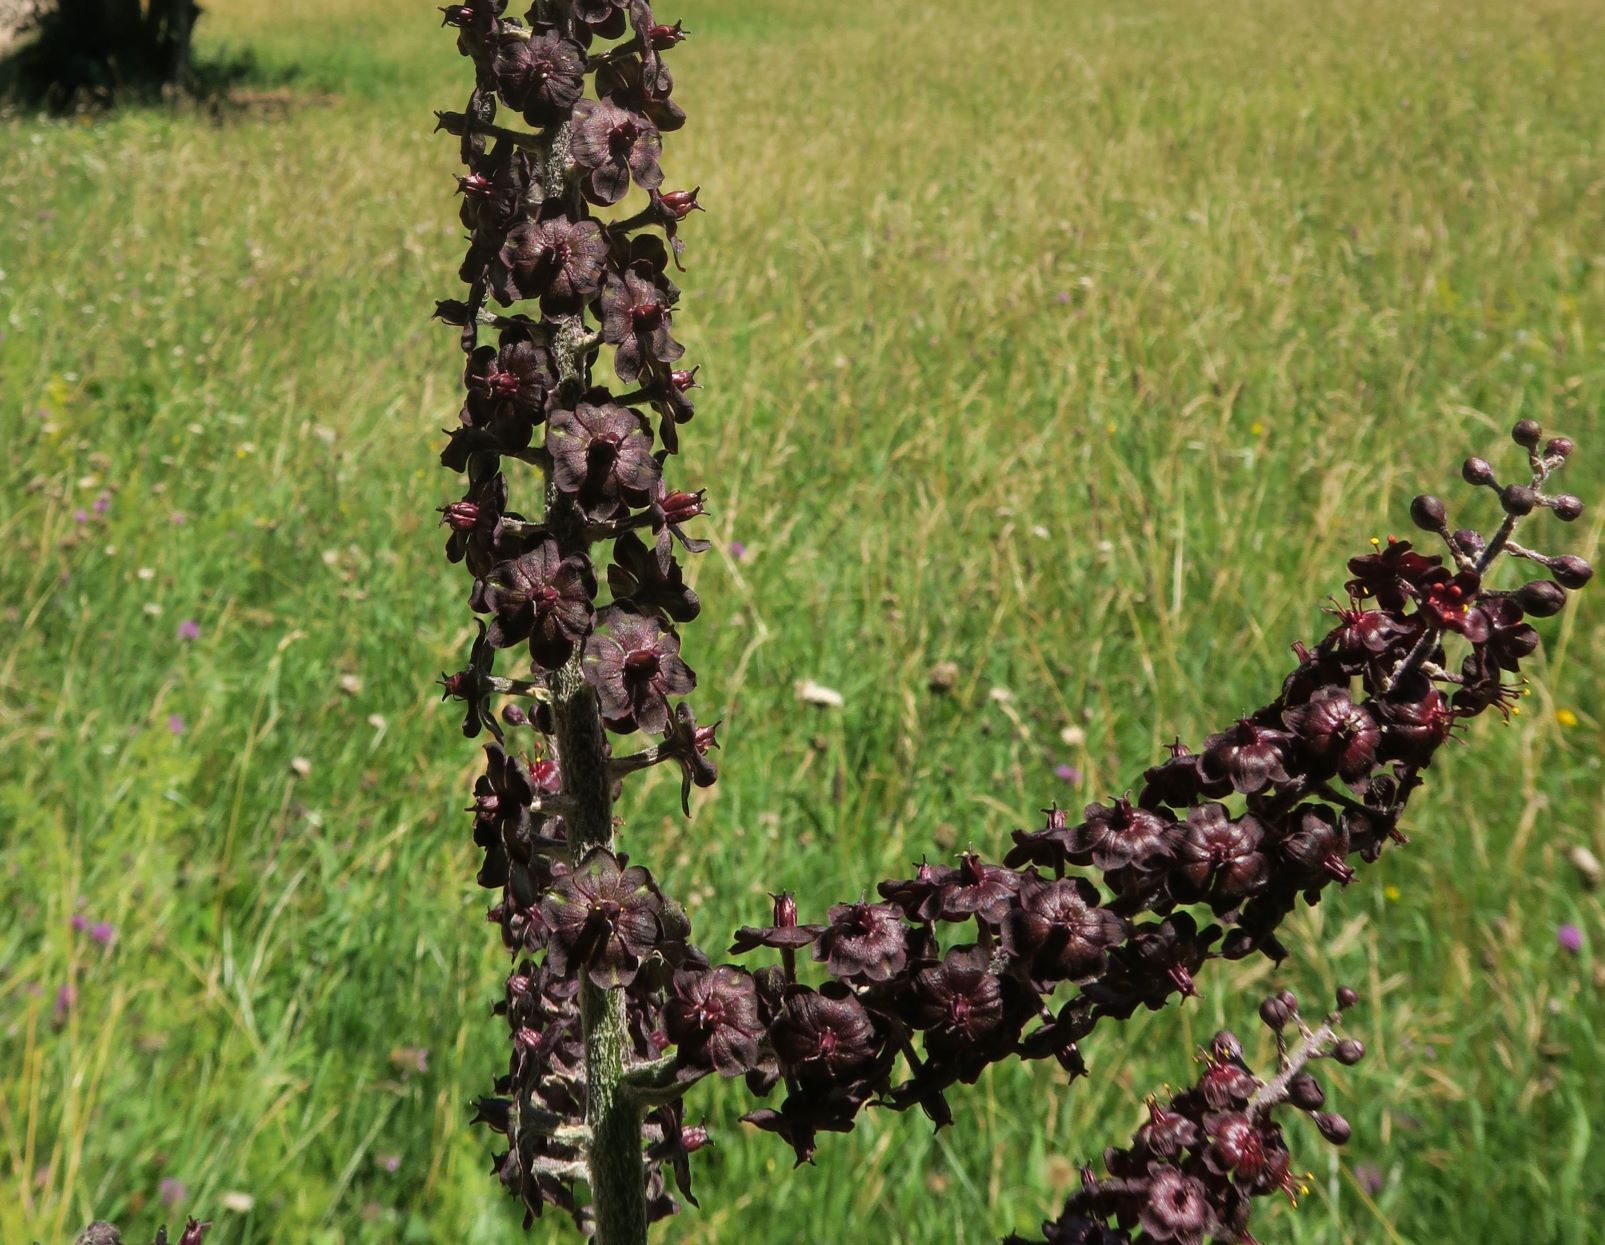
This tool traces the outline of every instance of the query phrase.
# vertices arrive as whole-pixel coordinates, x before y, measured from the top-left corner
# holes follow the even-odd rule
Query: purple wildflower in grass
[[[186,726],[184,718],[180,714],[174,713],[168,716],[167,722],[168,728],[174,736],[180,736],[185,732]]]
[[[92,505],[93,512],[98,515],[103,515],[109,510],[111,503],[111,494],[104,491],[97,495]]]
[[[1054,768],[1054,776],[1066,783],[1074,785],[1080,784],[1083,778],[1083,772],[1076,767],[1067,763],[1061,763]]]
[[[729,550],[731,558],[736,561],[740,561],[744,559],[747,553],[747,546],[742,542],[738,540],[734,540],[730,543]]]
[[[188,1200],[189,1192],[187,1186],[184,1182],[173,1177],[164,1177],[158,1184],[158,1196],[164,1208],[170,1211],[176,1206]]]
[[[77,1002],[78,994],[76,987],[70,983],[65,983],[59,987],[55,997],[53,1011],[53,1021],[58,1026],[62,1025]]]
[[[198,639],[201,633],[198,623],[191,619],[184,619],[179,624],[177,630],[177,638],[182,641],[188,641]]]
[[[187,523],[187,515],[181,511],[175,511],[170,514],[169,519],[170,523],[175,526],[181,526]]]
[[[401,1165],[400,1155],[390,1154],[377,1155],[375,1160],[377,1165],[384,1171],[392,1174],[398,1171]]]
[[[115,929],[109,922],[97,922],[90,927],[88,932],[91,940],[102,947],[109,946],[115,937]]]
[[[1583,938],[1580,928],[1576,925],[1569,922],[1560,926],[1557,931],[1557,941],[1562,948],[1570,953],[1577,954],[1582,950]]]
[[[74,931],[81,932],[85,931],[88,927],[89,923],[87,916],[82,913],[74,913],[70,919],[69,925]]]
[[[1385,1182],[1384,1174],[1380,1168],[1372,1164],[1358,1164],[1354,1169],[1354,1175],[1357,1182],[1368,1196],[1375,1197],[1381,1190]]]
[[[87,511],[79,509],[74,512],[75,523],[84,524],[88,522],[90,517]]]

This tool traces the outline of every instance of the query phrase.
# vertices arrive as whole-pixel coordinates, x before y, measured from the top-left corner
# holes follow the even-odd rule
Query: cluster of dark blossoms
[[[105,1221],[95,1221],[83,1230],[76,1239],[74,1245],[123,1245],[122,1235],[115,1226]],[[190,1218],[175,1245],[201,1245],[212,1223]],[[169,1236],[165,1227],[159,1227],[152,1245],[169,1245]]]
[[[692,944],[686,914],[616,842],[613,806],[624,777],[661,762],[678,767],[683,800],[714,781],[714,727],[699,725],[682,697],[695,687],[676,628],[700,612],[677,556],[706,546],[685,530],[705,502],[664,479],[695,380],[673,335],[680,224],[696,206],[696,191],[662,190],[661,135],[683,124],[663,56],[686,36],[640,0],[539,0],[521,21],[495,0],[442,10],[476,76],[466,109],[438,116],[460,145],[465,298],[439,303],[436,315],[462,330],[464,400],[441,461],[467,478],[462,498],[443,507],[448,557],[467,566],[478,630],[465,667],[442,682],[465,705],[464,734],[492,736],[472,806],[482,885],[498,893],[490,912],[512,961],[497,1011],[508,1022],[508,1064],[477,1117],[507,1140],[493,1170],[532,1218],[553,1204],[605,1245],[641,1245],[649,1224],[691,1199],[689,1155],[709,1140],[683,1117],[686,1090],[710,1073],[740,1079],[770,1103],[745,1117],[809,1158],[821,1131],[848,1131],[865,1105],[921,1109],[940,1127],[953,1118],[945,1093],[1004,1058],[1053,1059],[1073,1074],[1085,1072],[1081,1046],[1095,1028],[1188,995],[1208,959],[1287,955],[1277,931],[1286,916],[1404,839],[1399,820],[1438,750],[1474,715],[1517,712],[1519,666],[1540,640],[1527,619],[1554,615],[1592,573],[1579,557],[1542,555],[1512,539],[1523,518],[1542,508],[1575,520],[1582,504],[1547,487],[1574,447],[1525,420],[1513,432],[1527,459],[1521,482],[1500,486],[1487,462],[1468,460],[1465,479],[1495,490],[1503,516],[1493,533],[1452,528],[1438,499],[1417,497],[1411,517],[1445,544],[1437,556],[1395,539],[1354,560],[1330,632],[1306,648],[1273,702],[1147,770],[1138,791],[1019,832],[1000,864],[969,851],[801,924],[791,896],[777,896],[771,925],[740,930],[733,952],[774,951],[769,966],[716,965]],[[1246,1240],[1250,1199],[1289,1184],[1289,1160],[1271,1109],[1319,1106],[1320,1089],[1300,1070],[1258,1083],[1223,1036],[1198,1087],[1171,1100],[1049,1226],[1053,1241]],[[1304,1039],[1289,1069],[1327,1052],[1330,1025],[1309,1034],[1288,999],[1271,999],[1262,1015],[1277,1030],[1294,1024]],[[1512,590],[1490,587],[1489,572],[1503,555],[1547,572]],[[507,464],[530,466],[541,495],[513,510]],[[1337,1116],[1316,1115],[1330,1140],[1348,1133]],[[609,740],[635,734],[647,741],[618,756]]]

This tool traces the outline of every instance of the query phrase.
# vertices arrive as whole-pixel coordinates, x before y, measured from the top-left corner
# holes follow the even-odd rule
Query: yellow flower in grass
[[[1568,708],[1561,708],[1556,711],[1555,718],[1559,725],[1566,728],[1576,727],[1579,723],[1579,717],[1574,711]]]

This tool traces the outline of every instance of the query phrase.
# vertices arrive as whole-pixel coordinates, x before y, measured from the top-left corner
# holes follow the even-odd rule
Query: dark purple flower
[[[1396,689],[1395,696],[1402,690],[1410,691],[1408,698],[1396,699],[1392,696],[1373,705],[1382,727],[1382,752],[1386,757],[1412,764],[1426,764],[1436,750],[1450,735],[1456,720],[1456,714],[1443,694],[1424,679],[1411,689]]]
[[[650,548],[633,533],[627,532],[615,542],[612,561],[607,570],[608,584],[616,603],[630,602],[641,613],[659,612],[675,622],[684,623],[692,621],[700,611],[700,599],[684,582],[680,565],[671,557],[666,568],[660,563],[655,550]]]
[[[621,503],[646,505],[662,471],[651,451],[651,436],[646,421],[637,411],[606,401],[595,403],[581,400],[573,410],[559,409],[551,413],[546,445],[552,458],[554,482],[561,491],[578,496],[584,508],[603,517]]]
[[[1199,899],[1208,898],[1230,903],[1243,899],[1263,885],[1267,877],[1267,861],[1260,851],[1264,831],[1257,818],[1248,813],[1236,821],[1230,819],[1224,805],[1207,802],[1190,810],[1176,851],[1176,875],[1182,885],[1177,889],[1187,897]]]
[[[795,898],[788,892],[780,892],[773,895],[773,923],[771,927],[741,927],[736,933],[731,954],[742,954],[762,946],[790,952],[812,943],[822,931],[823,927],[818,925],[798,925]]]
[[[1284,783],[1290,779],[1285,767],[1289,737],[1284,731],[1272,729],[1244,718],[1236,726],[1207,738],[1199,759],[1199,771],[1206,783],[1221,780],[1229,782],[1234,790],[1247,794],[1257,793],[1272,783]]]
[[[1523,609],[1510,596],[1484,596],[1474,608],[1466,630],[1467,636],[1480,646],[1487,660],[1499,669],[1512,672],[1519,671],[1520,661],[1533,653],[1540,643],[1537,630],[1525,622]]]
[[[1025,881],[1025,876],[1008,868],[989,864],[972,852],[961,855],[959,867],[938,869],[932,874],[939,905],[937,914],[943,921],[965,921],[972,917],[995,927],[1003,923],[1015,895]],[[882,890],[883,897],[892,898]]]
[[[621,275],[608,273],[601,296],[603,341],[617,346],[613,367],[620,380],[633,383],[644,373],[673,362],[684,354],[684,348],[671,336],[672,314],[675,292],[665,277],[643,264],[636,264]]]
[[[1347,567],[1353,577],[1345,586],[1351,596],[1360,600],[1375,598],[1385,610],[1400,611],[1428,571],[1441,566],[1441,557],[1418,554],[1412,548],[1410,542],[1389,537],[1385,546],[1379,546],[1376,553],[1351,559]]]
[[[632,726],[651,735],[664,732],[668,721],[668,697],[687,694],[695,688],[695,675],[679,656],[679,636],[655,618],[618,607],[610,607],[605,616],[606,634],[598,634],[586,645],[585,673],[598,695],[604,717],[623,730]]]
[[[928,1054],[936,1058],[997,1053],[994,1044],[1000,1039],[1011,1040],[1018,1033],[1018,1024],[1010,1024],[1002,978],[991,970],[990,955],[984,947],[972,946],[951,948],[940,963],[918,971],[912,984],[906,1017],[917,1028],[923,1030]]]
[[[759,1018],[755,984],[751,975],[736,967],[723,965],[707,970],[678,970],[673,977],[673,996],[665,1007],[664,1018],[667,1035],[679,1048],[680,1057],[693,1066],[710,1067],[727,1077],[741,1076],[756,1066],[764,1027]]]
[[[573,310],[599,292],[607,250],[600,226],[592,219],[572,220],[555,210],[542,212],[537,219],[519,222],[508,233],[491,271],[491,290],[503,305],[522,299],[539,299],[543,313],[551,315]]]
[[[583,94],[585,61],[583,49],[553,30],[530,38],[503,43],[496,54],[493,69],[501,95],[510,107],[521,112],[529,125],[542,126],[565,120]]]
[[[1375,763],[1380,736],[1379,728],[1365,709],[1353,703],[1346,688],[1329,686],[1318,690],[1308,703],[1283,710],[1283,721],[1309,753],[1332,767],[1347,781],[1354,781],[1368,772]]]
[[[541,902],[541,914],[549,930],[548,969],[564,976],[582,968],[593,983],[604,990],[627,985],[634,979],[642,960],[654,950],[660,938],[663,900],[647,869],[637,866],[624,867],[620,859],[604,849],[596,849],[580,867],[559,879]]]
[[[1294,810],[1289,819],[1292,829],[1276,845],[1278,851],[1294,869],[1299,886],[1318,887],[1330,879],[1345,885],[1353,878],[1353,870],[1344,862],[1350,850],[1347,822],[1337,818],[1331,810],[1322,805],[1306,804]]]
[[[443,691],[442,699],[457,698],[465,701],[466,709],[462,729],[465,736],[471,738],[477,736],[482,728],[488,728],[494,736],[501,740],[502,730],[493,713],[490,700],[493,690],[490,684],[495,651],[488,641],[486,625],[481,620],[478,624],[478,634],[472,644],[468,667],[452,675],[443,675],[440,681]]]
[[[1147,1236],[1155,1242],[1174,1242],[1178,1245],[1200,1245],[1214,1222],[1207,1192],[1200,1181],[1174,1167],[1164,1166],[1153,1170],[1146,1198],[1138,1219]]]
[[[1028,961],[1032,978],[1038,981],[1079,980],[1099,972],[1105,963],[1107,949],[1121,942],[1126,934],[1126,921],[1099,905],[1098,890],[1088,881],[1080,878],[1028,883],[1021,889],[1018,907],[1009,913],[1008,930],[1013,951]]]
[[[1112,805],[1088,804],[1084,821],[1069,832],[1070,860],[1079,865],[1091,864],[1106,873],[1128,869],[1149,873],[1170,859],[1174,846],[1170,824],[1153,812],[1134,805],[1126,797],[1119,797]]]
[[[581,185],[588,199],[604,207],[618,202],[627,192],[632,178],[642,190],[658,189],[663,180],[658,161],[662,146],[657,127],[645,116],[607,101],[582,100],[575,108],[575,124],[571,141],[571,155],[583,174]]]
[[[486,641],[494,648],[506,648],[527,639],[533,661],[542,670],[554,670],[561,666],[593,627],[593,607],[596,585],[588,558],[579,553],[563,557],[556,541],[546,540],[517,559],[498,564],[489,571],[476,590],[475,608],[496,614]]]
[[[839,904],[830,908],[828,923],[820,934],[813,952],[815,959],[825,962],[831,975],[846,980],[884,982],[902,971],[908,961],[905,929],[899,909],[889,904],[869,904],[861,901],[855,904]]]
[[[818,991],[802,986],[790,986],[783,996],[781,1012],[769,1028],[770,1041],[784,1073],[804,1085],[824,1088],[840,1084],[869,1067],[881,1049],[882,1040],[862,1003],[846,986],[829,982]]]

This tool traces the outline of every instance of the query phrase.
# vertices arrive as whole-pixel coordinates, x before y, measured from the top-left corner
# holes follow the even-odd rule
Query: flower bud
[[[1259,1013],[1261,1020],[1274,1031],[1279,1032],[1284,1028],[1290,1018],[1290,1012],[1278,997],[1268,997],[1260,1003]]]
[[[682,22],[677,20],[672,26],[660,23],[648,27],[647,38],[655,50],[666,50],[683,41],[689,33],[683,27]]]
[[[440,508],[443,523],[458,531],[472,531],[478,523],[480,511],[478,504],[467,501],[459,501]]]
[[[1446,523],[1445,509],[1441,500],[1434,496],[1424,494],[1418,496],[1412,501],[1410,510],[1412,522],[1421,530],[1435,532],[1443,529]]]
[[[1308,1111],[1318,1110],[1324,1103],[1325,1097],[1323,1088],[1314,1076],[1307,1073],[1299,1073],[1288,1082],[1287,1093],[1288,1101],[1298,1109]]]
[[[690,370],[675,370],[670,373],[670,381],[676,392],[683,393],[694,387],[698,387],[696,380],[697,367]]]
[[[1566,600],[1566,593],[1562,585],[1546,580],[1535,580],[1522,585],[1512,596],[1523,612],[1534,617],[1550,617],[1562,609]]]
[[[508,704],[501,709],[501,718],[507,726],[516,728],[528,724],[529,720],[528,716],[522,707],[515,704]]]
[[[1339,1010],[1346,1010],[1358,1004],[1359,996],[1351,987],[1343,986],[1336,991],[1336,1005]]]
[[[1564,522],[1570,522],[1580,517],[1584,509],[1583,502],[1576,495],[1562,494],[1551,499],[1550,507],[1558,518]]]
[[[704,513],[703,491],[693,493],[675,491],[664,494],[658,505],[668,523],[681,523]]]
[[[1473,529],[1467,528],[1454,531],[1452,538],[1455,544],[1465,553],[1473,556],[1481,552],[1485,545],[1485,541],[1480,533]]]
[[[1492,484],[1494,480],[1494,473],[1490,464],[1484,459],[1473,456],[1466,459],[1462,466],[1462,477],[1466,482],[1475,486],[1483,486]]]
[[[1513,484],[1505,487],[1500,494],[1501,504],[1506,513],[1513,516],[1524,516],[1530,513],[1538,503],[1539,494],[1531,487]]]
[[[1556,437],[1549,440],[1544,447],[1544,457],[1549,458],[1566,459],[1571,455],[1575,448],[1574,442],[1568,437]]]
[[[702,1125],[685,1126],[681,1131],[681,1146],[688,1153],[694,1153],[712,1143],[708,1128]]]
[[[1349,1067],[1358,1063],[1364,1057],[1365,1051],[1364,1043],[1356,1039],[1349,1038],[1339,1041],[1334,1047],[1333,1056],[1339,1063]]]
[[[1284,989],[1279,994],[1279,998],[1285,1008],[1291,1013],[1296,1013],[1298,1009],[1298,1000],[1296,995],[1290,990]]]
[[[1591,578],[1593,573],[1591,565],[1583,558],[1573,555],[1564,555],[1553,559],[1547,567],[1556,580],[1564,587],[1570,589],[1582,588]]]
[[[1332,1144],[1340,1146],[1347,1143],[1351,1135],[1351,1129],[1346,1119],[1340,1115],[1333,1113],[1318,1113],[1313,1118],[1321,1134]]]
[[[1542,430],[1540,425],[1536,420],[1524,419],[1517,422],[1512,428],[1511,433],[1512,440],[1517,444],[1529,449],[1535,448],[1542,436]]]
[[[720,747],[714,734],[721,723],[715,723],[711,725],[696,727],[693,732],[693,746],[699,755],[705,754],[711,748]]]
[[[684,190],[671,191],[660,195],[660,202],[666,213],[675,221],[682,221],[694,210],[705,211],[697,201],[700,186],[688,191]]]
[[[773,925],[777,928],[794,928],[797,924],[797,908],[794,896],[789,892],[782,892],[771,896],[774,902],[773,913]]]

